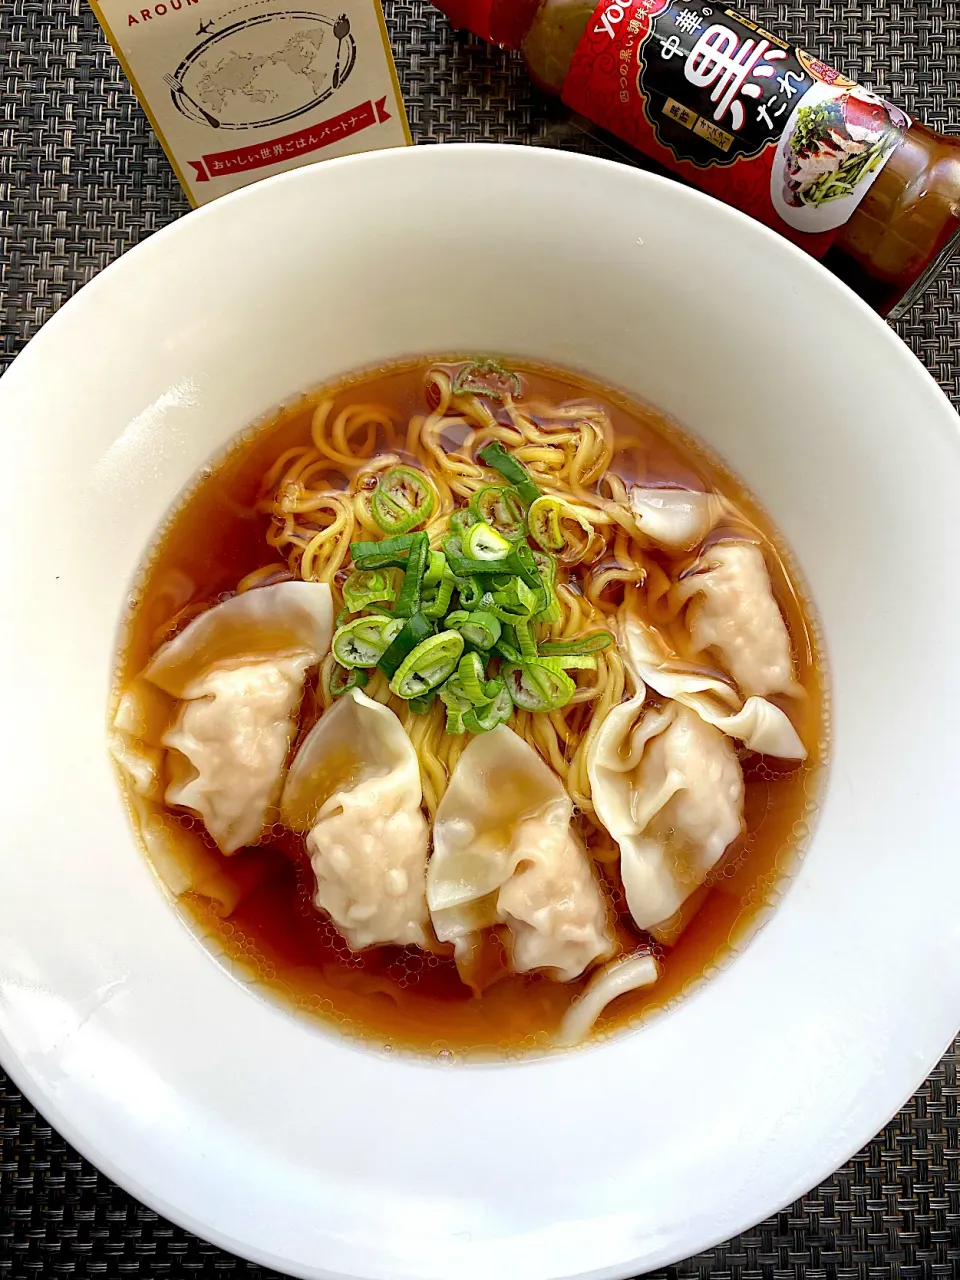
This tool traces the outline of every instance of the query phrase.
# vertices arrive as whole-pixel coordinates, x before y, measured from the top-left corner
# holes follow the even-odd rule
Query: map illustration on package
[[[312,8],[285,8],[275,0],[254,0],[237,6],[211,0],[160,0],[146,8],[131,8],[127,0],[90,0],[191,201],[198,205],[263,176],[334,156],[410,143],[409,131],[378,0],[339,0],[330,13]]]

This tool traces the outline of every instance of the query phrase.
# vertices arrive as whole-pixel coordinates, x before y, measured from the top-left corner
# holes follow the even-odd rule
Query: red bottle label
[[[695,0],[601,0],[578,46],[563,90],[563,101],[699,188],[769,225],[820,258],[855,210],[911,123],[903,112],[734,11]]]

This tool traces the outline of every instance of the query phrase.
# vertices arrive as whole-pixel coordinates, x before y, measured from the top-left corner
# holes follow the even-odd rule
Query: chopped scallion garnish
[[[434,625],[421,612],[404,622],[389,646],[376,665],[388,678],[392,678],[409,653],[422,641],[434,633]]]
[[[371,511],[378,525],[389,535],[402,535],[426,523],[436,508],[438,499],[435,488],[425,474],[407,466],[394,466],[381,475],[371,499]]]
[[[524,506],[528,507],[541,496],[540,490],[527,469],[512,456],[499,441],[492,441],[482,448],[477,455],[481,461],[500,473],[514,488]]]
[[[390,682],[391,691],[401,698],[408,699],[421,696],[443,684],[456,668],[464,647],[463,637],[457,631],[444,631],[421,642],[403,661]]]
[[[333,637],[332,650],[335,659],[345,668],[376,667],[403,626],[403,621],[389,616],[378,614],[356,618],[337,629]]]

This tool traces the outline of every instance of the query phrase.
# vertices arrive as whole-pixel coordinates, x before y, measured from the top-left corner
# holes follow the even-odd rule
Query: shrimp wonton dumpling
[[[688,602],[687,619],[690,637],[698,652],[715,652],[745,696],[798,693],[789,634],[774,595],[761,548],[750,541],[718,542],[703,553],[691,569],[680,578],[673,591],[680,604]]]
[[[723,508],[723,501],[715,494],[675,488],[647,488],[637,486],[628,491],[630,506],[641,532],[653,542],[672,550],[690,550],[697,546],[714,526]]]
[[[703,720],[728,736],[742,741],[750,750],[787,759],[805,759],[807,752],[792,723],[783,710],[765,699],[755,696],[743,700],[732,686],[709,671],[698,671],[670,654],[659,635],[636,615],[627,614],[620,627],[625,660],[639,689],[644,683],[661,696],[672,699],[691,709]]]
[[[437,937],[454,944],[458,966],[465,981],[477,986],[475,962],[483,931],[498,925],[506,926],[512,969],[517,972],[547,970],[562,981],[572,981],[597,960],[611,955],[613,942],[604,899],[584,847],[571,826],[572,804],[560,781],[533,748],[508,727],[502,726],[474,739],[461,755],[436,815],[433,852],[428,871],[428,901]]]
[[[316,880],[315,904],[327,913],[353,951],[377,945],[428,945],[425,883],[429,828],[421,810],[422,790],[417,754],[395,713],[355,689],[348,692],[324,714],[302,744],[289,771],[281,802],[282,819],[292,830],[308,832],[306,842]]]
[[[741,767],[729,739],[686,707],[672,701],[659,708],[647,704],[643,688],[635,697],[613,708],[605,718],[588,755],[588,769],[595,812],[620,849],[620,870],[629,909],[637,927],[649,931],[671,919],[742,831],[744,790]]]
[[[229,854],[260,839],[269,811],[278,801],[307,670],[317,665],[329,649],[332,627],[330,587],[319,583],[285,582],[239,594],[199,615],[176,637],[162,646],[144,671],[144,678],[178,701],[174,721],[160,739],[167,752],[168,783],[164,798],[168,804],[197,812],[223,853]]]
[[[163,792],[163,750],[159,743],[170,719],[172,702],[169,697],[143,679],[137,678],[126,687],[121,695],[115,712],[109,742],[110,752],[135,795],[149,801],[161,801]]]

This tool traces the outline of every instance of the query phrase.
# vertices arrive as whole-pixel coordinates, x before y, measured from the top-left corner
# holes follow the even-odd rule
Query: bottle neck
[[[509,49],[518,49],[531,26],[537,12],[542,6],[544,0],[492,0],[490,16],[490,38],[496,43]]]
[[[485,40],[510,49],[518,49],[544,0],[436,0],[437,7],[446,13],[454,28],[466,29]]]

